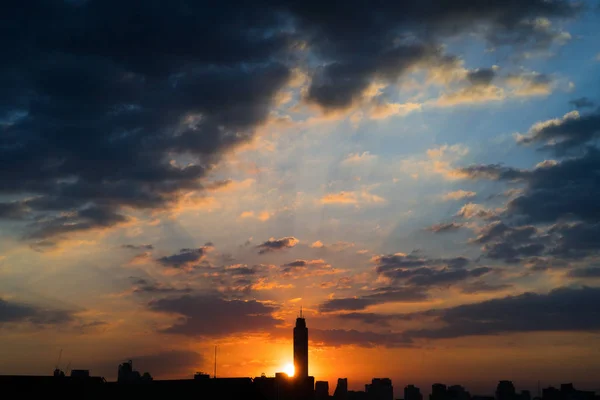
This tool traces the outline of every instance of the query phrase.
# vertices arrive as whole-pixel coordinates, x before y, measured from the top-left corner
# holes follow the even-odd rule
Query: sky
[[[519,390],[570,382],[583,389],[599,390],[600,358],[600,107],[600,5],[595,1],[546,0],[316,1],[263,0],[255,2],[67,0],[8,1],[0,4],[0,312],[0,374],[50,374],[56,366],[84,369],[113,380],[119,363],[133,358],[134,367],[161,379],[191,377],[195,371],[213,372],[214,346],[218,346],[218,376],[272,376],[292,361],[292,328],[301,306],[310,332],[309,373],[334,388],[337,377],[348,377],[350,389],[360,389],[374,377],[391,377],[398,395],[411,382],[427,393],[432,383],[461,384],[473,393],[491,394],[499,379],[513,380]]]

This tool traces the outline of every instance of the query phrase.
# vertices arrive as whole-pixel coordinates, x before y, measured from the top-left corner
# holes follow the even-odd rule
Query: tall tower
[[[296,320],[296,324],[293,331],[293,345],[294,359],[295,377],[300,378],[304,378],[308,377],[308,330],[301,308],[299,317]]]

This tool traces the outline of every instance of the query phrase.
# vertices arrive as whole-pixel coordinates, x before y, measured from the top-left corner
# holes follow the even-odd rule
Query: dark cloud
[[[600,136],[600,109],[594,112],[581,114],[575,111],[565,115],[562,119],[558,119],[550,123],[539,125],[534,125],[527,134],[519,137],[519,142],[524,144],[537,143],[543,143],[544,148],[553,150],[557,154],[562,156],[573,149],[580,149],[594,141]]]
[[[496,77],[496,73],[493,69],[489,68],[482,68],[484,69],[479,69],[467,72],[467,80],[473,85],[481,85],[486,86],[491,84],[493,79]]]
[[[546,160],[529,169],[519,169],[497,164],[477,165],[459,169],[463,176],[473,179],[485,179],[503,181],[523,186],[507,202],[504,210],[497,214],[499,221],[486,225],[472,242],[482,244],[483,253],[487,257],[511,263],[526,262],[532,271],[542,271],[557,267],[564,268],[564,260],[583,259],[597,256],[600,249],[600,211],[597,205],[597,199],[600,195],[600,150],[594,145],[600,131],[600,109],[586,114],[573,111],[559,118],[534,124],[525,135],[517,135],[517,142],[521,144],[542,143],[540,151],[551,152],[557,159]],[[581,99],[577,102],[582,106],[587,105],[587,99]]]
[[[358,297],[329,299],[319,306],[320,312],[331,312],[348,310],[352,311],[361,310],[373,305],[396,302],[410,303],[427,301],[429,297],[423,289],[418,287],[406,287],[402,288],[384,287],[372,291]]]
[[[7,323],[20,322],[25,322],[40,325],[52,325],[65,324],[74,321],[73,311],[55,309],[0,299],[0,325]]]
[[[91,206],[77,211],[73,213],[59,216],[40,219],[31,225],[32,231],[26,236],[28,239],[43,240],[55,237],[60,237],[75,232],[110,228],[129,220],[129,218],[121,214],[116,213],[114,209],[110,207],[98,206]]]
[[[600,288],[583,287],[579,288],[564,288],[555,289],[546,294],[529,293],[444,309],[433,312],[432,315],[437,314],[436,320],[445,326],[438,328],[431,328],[416,330],[411,330],[404,332],[407,337],[416,338],[452,338],[479,335],[492,335],[511,332],[572,331],[592,331],[600,329],[600,309],[596,306],[600,300]]]
[[[281,265],[280,270],[281,274],[286,277],[290,277],[311,276],[331,274],[338,272],[338,270],[333,269],[330,264],[327,264],[323,259],[305,260],[298,259],[292,262]],[[305,275],[300,275],[301,273],[305,273]]]
[[[410,347],[412,342],[410,338],[408,338],[401,333],[391,332],[380,333],[378,332],[350,330],[335,329],[330,330],[310,329],[310,340],[316,344],[335,347],[353,345],[363,347],[386,347],[390,348],[405,347]]]
[[[451,222],[447,223],[444,223],[436,224],[427,229],[434,233],[443,233],[448,232],[455,231],[463,227],[463,224],[455,222]]]
[[[337,109],[346,107],[356,99],[373,79],[390,83],[416,67],[454,65],[454,59],[443,54],[436,43],[443,38],[464,32],[481,34],[494,46],[514,44],[522,48],[534,47],[538,48],[550,44],[550,31],[542,33],[530,22],[537,17],[567,17],[576,13],[576,6],[569,2],[533,0],[522,2],[488,2],[484,5],[474,0],[465,0],[460,2],[440,2],[433,4],[414,1],[398,3],[384,3],[377,7],[356,1],[345,4],[343,9],[334,5],[326,7],[304,3],[293,7],[292,12],[301,31],[309,33],[308,44],[315,54],[330,62],[315,73],[308,94],[308,99],[328,109]]]
[[[149,308],[154,311],[168,313],[182,316],[182,320],[161,332],[166,333],[178,334],[190,336],[204,336],[225,335],[239,333],[264,332],[271,330],[281,321],[271,315],[277,308],[263,304],[255,300],[244,301],[240,300],[226,300],[215,295],[186,295],[181,297],[169,298],[156,300],[149,303]]]
[[[586,97],[582,97],[569,101],[569,104],[573,106],[577,109],[588,108],[593,108],[596,104],[588,98]]]
[[[528,240],[534,235],[538,234],[537,228],[533,226],[526,226],[510,227],[500,221],[493,222],[488,225],[484,226],[478,237],[473,240],[474,242],[484,244],[497,239],[500,238],[510,242],[521,243]]]
[[[492,284],[482,281],[477,281],[461,286],[461,292],[468,294],[488,293],[493,292],[500,291],[512,288],[514,286],[510,284]]]
[[[576,222],[572,223],[559,223],[552,226],[547,232],[553,236],[554,241],[553,246],[549,251],[549,255],[558,256],[566,259],[577,258],[582,258],[596,253],[600,248],[600,223],[596,223],[592,224],[583,222]]]
[[[139,245],[125,244],[127,245],[122,245],[122,248],[136,250],[153,250],[154,248],[155,247],[151,244],[143,244]]]
[[[483,179],[500,180],[515,181],[523,179],[527,174],[526,172],[499,164],[482,164],[478,165],[474,165],[459,169],[458,172],[471,179]]]
[[[6,202],[0,203],[0,218],[9,219],[21,219],[27,215],[29,211],[28,207],[22,202],[13,201],[15,202]]]
[[[387,49],[379,48],[380,53],[372,54],[368,57],[358,57],[362,54],[355,54],[347,60],[334,62],[316,71],[307,95],[307,100],[318,104],[326,109],[342,109],[348,107],[361,96],[362,92],[366,89],[372,80],[377,79],[389,82],[393,82],[405,73],[419,66],[427,67],[437,64],[452,64],[454,59],[444,56],[440,48],[427,44],[417,44],[391,47]]]
[[[0,78],[3,94],[0,100],[0,167],[1,195],[17,196],[17,203],[0,205],[0,217],[25,218],[31,222],[24,237],[39,241],[56,236],[56,240],[79,232],[113,227],[129,221],[129,212],[168,208],[179,201],[181,192],[214,188],[214,183],[205,182],[206,175],[225,152],[252,139],[256,128],[268,120],[276,95],[291,79],[290,69],[300,65],[298,52],[305,48],[315,62],[308,72],[312,78],[306,99],[330,110],[350,105],[373,80],[391,83],[416,67],[455,65],[457,59],[442,53],[441,39],[460,33],[476,33],[494,45],[549,46],[553,32],[531,23],[539,18],[561,19],[575,15],[579,6],[567,0],[462,1],[429,3],[413,0],[406,2],[383,2],[377,6],[354,0],[341,6],[316,2],[288,2],[273,0],[250,4],[236,1],[208,7],[203,2],[191,3],[181,0],[166,3],[116,0],[54,1],[34,0],[26,13],[17,1],[2,2],[3,32],[0,44],[4,50]],[[480,70],[470,77],[481,83],[490,77]]]
[[[600,211],[596,204],[596,200],[600,194],[600,151],[589,147],[582,156],[554,162],[546,162],[530,170],[518,170],[506,167],[498,167],[493,165],[470,167],[463,169],[471,178],[502,180],[509,180],[518,179],[526,186],[521,194],[509,201],[503,216],[507,217],[511,216],[518,217],[525,223],[553,223],[562,219],[572,219],[585,221],[593,223],[600,221]]]
[[[519,262],[524,258],[542,255],[546,249],[547,237],[540,236],[540,232],[536,227],[529,225],[511,227],[500,221],[496,221],[484,226],[477,237],[471,240],[472,243],[478,243],[484,245],[482,249],[486,257],[511,263]]]
[[[583,267],[585,268],[581,268],[570,270],[567,275],[570,277],[575,278],[600,278],[600,267]]]
[[[462,256],[451,258],[445,258],[435,259],[426,257],[414,252],[408,254],[400,253],[377,256],[374,257],[372,261],[376,264],[376,271],[379,273],[383,273],[390,270],[394,270],[400,268],[413,268],[425,266],[446,266],[452,268],[462,268],[468,265],[471,261],[467,258]]]
[[[388,314],[366,313],[350,313],[340,314],[336,317],[343,320],[358,321],[365,324],[382,326],[383,327],[389,327],[391,322],[397,320],[403,321],[407,321],[413,319],[413,316],[409,314]]]
[[[258,254],[264,254],[266,253],[294,247],[300,241],[294,237],[284,237],[279,239],[271,238],[267,241],[266,241],[261,244],[255,247],[259,250]]]
[[[161,257],[156,260],[158,262],[162,265],[166,267],[178,268],[185,267],[195,264],[199,263],[206,254],[208,250],[207,246],[193,249],[181,249],[179,253],[168,256]]]
[[[25,13],[14,1],[2,5],[2,13],[6,21],[0,42],[6,50],[0,72],[3,97],[0,101],[0,119],[10,122],[2,125],[0,144],[0,176],[3,194],[25,194],[33,198],[26,203],[34,214],[77,213],[86,206],[109,210],[117,216],[123,208],[145,209],[166,207],[177,201],[181,190],[203,189],[200,181],[222,153],[251,138],[255,128],[266,120],[274,96],[290,77],[289,68],[277,59],[288,47],[288,33],[280,28],[283,21],[275,13],[252,7],[210,7],[210,12],[200,4],[190,5],[182,1],[167,4],[92,0],[84,2],[37,1],[30,5],[37,11]],[[96,221],[80,223],[57,218],[40,233],[35,225],[30,239],[91,229]],[[127,221],[123,218],[111,220],[116,224]],[[180,164],[181,156],[189,159]]]
[[[517,246],[506,242],[498,242],[500,243],[487,244],[483,249],[486,257],[498,260],[503,260],[508,263],[517,263],[521,261],[521,257],[541,256],[545,248],[544,244],[538,243],[532,243],[521,246]]]
[[[491,271],[491,269],[486,267],[475,268],[470,270],[464,268],[471,262],[468,258],[463,257],[432,259],[416,254],[409,254],[397,253],[397,254],[375,257],[376,271],[379,275],[392,280],[395,284],[399,284],[413,286],[434,286],[447,285],[472,278],[479,277]]]
[[[146,279],[140,278],[134,278],[133,283],[134,287],[132,292],[140,294],[153,294],[151,295],[163,294],[191,293],[193,289],[189,288],[175,288],[175,287],[156,282],[153,282]]]
[[[256,266],[250,267],[243,265],[236,265],[232,266],[226,267],[225,271],[233,276],[242,276],[255,275],[261,269],[260,266]]]

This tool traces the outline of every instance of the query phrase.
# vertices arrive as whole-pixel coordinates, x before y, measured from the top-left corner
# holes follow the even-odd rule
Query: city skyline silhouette
[[[196,372],[192,379],[156,380],[148,370],[142,373],[134,368],[133,360],[129,360],[118,365],[117,381],[109,382],[102,376],[93,376],[88,369],[69,369],[70,361],[66,372],[59,368],[63,352],[61,348],[53,374],[44,376],[20,375],[0,375],[0,386],[6,390],[14,390],[25,394],[45,389],[47,395],[51,394],[71,396],[75,398],[100,398],[105,396],[146,395],[153,391],[157,393],[168,389],[169,393],[193,393],[211,398],[239,398],[272,400],[393,400],[397,398],[391,378],[373,378],[370,383],[364,384],[364,390],[353,390],[349,388],[348,378],[338,378],[334,391],[330,394],[329,381],[315,380],[315,376],[309,376],[309,333],[306,321],[301,308],[293,330],[293,362],[294,370],[290,373],[280,371],[269,377],[264,373],[257,377],[217,377],[217,347],[215,346],[213,375],[202,372]],[[511,380],[499,380],[494,395],[473,395],[463,386],[438,383],[432,384],[428,400],[532,400],[596,400],[600,397],[593,390],[583,391],[576,389],[572,383],[562,383],[559,388],[551,386],[542,388],[538,380],[537,395],[532,397],[531,390],[523,390],[519,393]],[[403,388],[404,400],[423,400],[424,396],[420,388],[411,383]]]

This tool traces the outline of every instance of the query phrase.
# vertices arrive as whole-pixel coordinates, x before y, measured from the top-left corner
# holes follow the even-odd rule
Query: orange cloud
[[[371,193],[365,190],[359,192],[353,192],[343,191],[336,193],[331,193],[326,195],[321,198],[321,203],[324,204],[355,205],[362,204],[368,204],[383,203],[387,200],[379,196]]]
[[[458,200],[462,199],[469,198],[476,196],[476,192],[470,191],[460,190],[456,190],[458,191],[449,192],[442,196],[443,199],[447,201],[450,200]]]

